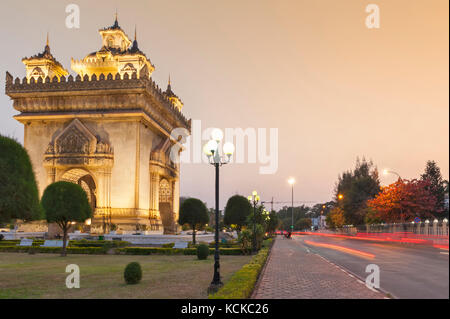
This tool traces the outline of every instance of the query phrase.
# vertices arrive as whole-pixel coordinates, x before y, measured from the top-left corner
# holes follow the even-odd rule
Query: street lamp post
[[[403,179],[402,178],[397,172],[386,169],[384,169],[383,172],[384,175],[390,174],[394,174],[394,175],[398,176],[398,178],[402,181]]]
[[[204,146],[203,151],[207,155],[209,163],[215,167],[215,237],[214,272],[213,279],[208,290],[210,292],[216,292],[223,284],[220,277],[219,232],[219,168],[223,165],[229,163],[234,150],[234,145],[231,143],[225,143],[223,146],[223,150],[224,156],[219,154],[219,144],[223,138],[223,132],[219,129],[214,129],[211,134],[212,139]]]
[[[291,232],[293,231],[294,227],[294,204],[293,206],[294,200],[294,188],[295,180],[294,178],[290,178],[288,181],[288,182],[291,186]]]
[[[253,232],[252,249],[253,253],[256,253],[257,249],[256,244],[256,206],[260,199],[259,195],[258,195],[256,190],[252,192],[252,195],[248,196],[248,200],[249,200],[253,207]]]

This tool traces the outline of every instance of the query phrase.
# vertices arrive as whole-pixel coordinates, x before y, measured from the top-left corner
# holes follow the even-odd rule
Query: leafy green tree
[[[0,223],[10,223],[12,219],[20,219],[26,221],[43,219],[42,210],[39,201],[39,194],[31,162],[27,152],[18,142],[13,139],[0,135]]]
[[[284,230],[290,230],[292,219],[292,212],[291,207],[287,206],[285,206],[280,210],[279,209],[278,214],[280,221],[280,228]],[[305,206],[306,205],[300,205],[302,206],[294,207],[293,211],[293,215],[294,225],[299,219],[306,218],[307,214],[310,210],[309,207]]]
[[[277,229],[280,225],[280,220],[277,213],[275,211],[271,211],[269,215],[269,220],[267,224],[267,231],[271,234],[273,234]]]
[[[446,181],[442,177],[440,169],[435,161],[428,161],[426,165],[425,172],[421,176],[422,181],[429,181],[430,185],[428,189],[436,198],[436,205],[434,209],[436,213],[441,213],[446,210],[445,203],[446,186]]]
[[[242,227],[246,225],[248,216],[250,215],[253,209],[248,199],[243,196],[239,195],[234,195],[228,199],[225,209],[224,224],[228,226],[236,225],[238,233],[241,231]]]
[[[207,208],[205,204],[201,200],[194,198],[187,198],[182,204],[180,208],[179,218],[178,223],[182,225],[188,224],[192,228],[193,232],[193,244],[196,245],[196,230],[200,229],[209,222],[209,217]]]
[[[365,224],[379,224],[383,222],[383,221],[379,216],[379,215],[376,210],[372,209],[371,207],[367,207],[367,212],[365,216]]]
[[[299,230],[310,229],[312,224],[310,218],[302,218],[298,220],[297,221],[294,226],[296,230]]]
[[[346,224],[360,225],[364,223],[367,210],[367,200],[374,198],[380,191],[380,185],[378,171],[371,161],[367,162],[364,158],[361,160],[357,159],[355,170],[344,172],[339,178],[335,190],[335,200],[337,204],[343,211],[343,217]],[[338,198],[340,194],[344,197],[342,199]]]
[[[55,223],[63,230],[63,247],[62,256],[66,256],[66,249],[67,233],[70,227],[73,222],[83,222],[87,219],[91,218],[92,214],[92,210],[85,192],[79,185],[73,183],[62,181],[51,184],[46,188],[42,197],[41,202],[48,223]]]
[[[325,216],[327,215],[330,210],[334,207],[336,203],[334,201],[330,201],[325,203],[320,203],[313,206],[310,211],[312,213],[310,217],[312,217],[316,218],[322,215]]]
[[[252,231],[249,230],[249,229],[245,229],[241,231],[238,236],[238,242],[242,251],[244,255],[250,254],[251,253],[253,237]]]
[[[344,225],[345,221],[344,216],[344,211],[339,207],[333,207],[327,216],[326,219],[327,226],[330,228],[340,228]]]
[[[254,223],[258,224],[263,226],[264,230],[266,230],[269,220],[269,214],[265,209],[263,205],[257,205],[254,214],[253,211],[253,207],[251,211],[251,212],[247,217],[245,225],[248,227],[246,228],[252,228]]]

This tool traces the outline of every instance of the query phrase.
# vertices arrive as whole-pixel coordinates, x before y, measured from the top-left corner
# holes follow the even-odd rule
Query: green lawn
[[[0,253],[0,298],[146,298],[207,298],[207,289],[213,277],[213,256],[209,256],[207,260],[198,260],[196,256],[168,256],[160,255],[140,256],[118,255],[70,255],[64,257],[54,254]],[[227,281],[233,273],[250,261],[251,256],[221,256],[221,273],[223,282]],[[143,271],[142,281],[136,285],[126,285],[123,278],[123,271],[126,265],[134,260],[141,264]],[[65,280],[68,275],[65,271],[67,264],[77,264],[80,268],[80,288],[66,289]]]

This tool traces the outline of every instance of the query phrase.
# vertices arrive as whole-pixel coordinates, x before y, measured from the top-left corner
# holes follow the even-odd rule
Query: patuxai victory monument
[[[24,145],[31,157],[41,197],[46,185],[61,180],[77,183],[87,192],[90,203],[95,212],[89,226],[92,233],[108,225],[116,225],[118,230],[147,229],[172,234],[178,231],[177,224],[179,205],[179,165],[172,162],[169,157],[171,147],[180,142],[170,136],[174,128],[183,128],[190,132],[191,122],[182,115],[183,102],[172,92],[170,81],[165,91],[159,88],[150,76],[155,69],[149,58],[140,50],[135,35],[133,43],[119,25],[117,18],[112,26],[99,30],[102,41],[100,50],[89,54],[80,60],[71,60],[71,69],[77,74],[73,77],[52,55],[48,39],[43,52],[22,60],[26,69],[26,78],[14,79],[7,71],[5,92],[13,101],[13,107],[21,113],[14,117],[24,125]]]

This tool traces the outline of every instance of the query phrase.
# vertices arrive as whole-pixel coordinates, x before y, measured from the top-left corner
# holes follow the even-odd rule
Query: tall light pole
[[[294,189],[295,179],[291,177],[288,181],[288,182],[291,186],[291,227],[290,227],[292,232],[294,228],[294,204],[293,206],[294,200]]]
[[[257,249],[256,244],[256,206],[260,199],[259,195],[258,195],[256,190],[252,192],[252,195],[248,196],[248,199],[251,204],[252,204],[253,208],[253,232],[252,249],[253,253],[256,253]]]
[[[204,146],[203,151],[207,155],[209,163],[215,167],[215,235],[214,272],[213,279],[208,290],[210,292],[216,292],[223,284],[220,277],[220,266],[219,243],[219,168],[223,165],[229,163],[234,150],[234,145],[231,143],[225,143],[223,146],[223,150],[224,156],[219,154],[219,144],[223,138],[223,132],[219,129],[214,129],[211,134],[212,139]]]

